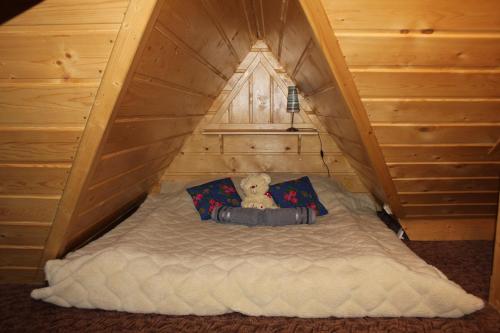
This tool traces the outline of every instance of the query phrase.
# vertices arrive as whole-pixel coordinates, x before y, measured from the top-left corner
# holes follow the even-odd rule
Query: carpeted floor
[[[323,319],[310,319],[275,317],[250,317],[235,313],[219,316],[200,317],[194,316],[171,316],[147,314],[134,314],[109,311],[60,308],[52,305],[30,299],[29,294],[32,287],[25,285],[0,285],[0,332],[158,332],[308,332],[366,332],[370,333],[379,332],[449,332],[489,332],[496,333],[500,332],[500,314],[489,306],[482,310],[459,319],[385,318],[368,318],[346,319],[329,318]],[[452,280],[460,284],[465,290],[487,300],[492,256],[492,242],[482,241],[461,242],[408,242],[409,247],[429,263],[438,267]]]

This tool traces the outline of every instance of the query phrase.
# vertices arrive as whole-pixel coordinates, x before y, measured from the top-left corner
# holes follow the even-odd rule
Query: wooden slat
[[[0,66],[0,78],[26,78],[30,79],[37,78],[49,79],[90,78],[101,78],[104,71],[120,25],[72,25],[64,26],[42,25],[33,27],[13,26],[7,26],[0,28],[0,43],[3,47],[0,51],[3,66]]]
[[[80,0],[76,2],[65,0],[45,0],[28,10],[6,22],[5,25],[26,25],[65,24],[97,24],[105,22],[110,23],[121,23],[129,1],[127,0]]]
[[[37,267],[39,263],[43,251],[42,247],[16,246],[10,246],[0,245],[0,267],[5,266],[20,266]]]
[[[359,134],[360,139],[355,143],[360,143],[365,151],[366,160],[370,162],[367,165],[376,177],[370,178],[361,177],[361,180],[373,194],[377,197],[379,201],[387,202],[396,216],[402,216],[403,213],[396,190],[386,166],[383,156],[381,152],[362,103],[360,93],[355,81],[350,73],[339,45],[323,6],[320,1],[312,1],[300,0],[301,5],[319,48],[321,49],[329,66],[329,70],[333,75],[334,81],[339,82],[338,88],[346,106],[344,114],[355,123],[355,129]],[[337,132],[329,127],[328,131],[332,133]],[[341,146],[341,149],[349,155],[348,151],[343,150]]]
[[[168,172],[175,173],[182,173],[187,171],[194,174],[216,172],[225,173],[279,172],[305,173],[309,172],[313,173],[326,172],[326,170],[321,159],[318,155],[311,155],[306,158],[298,155],[285,155],[281,154],[271,155],[236,155],[232,154],[216,155],[195,155],[185,154],[177,156],[170,166]],[[352,170],[344,158],[340,155],[325,155],[325,161],[329,164],[330,169],[340,173],[345,172],[352,172]]]
[[[272,135],[231,135],[227,136],[224,136],[224,145],[223,149],[224,153],[254,153],[259,152],[266,153],[264,152],[273,153],[298,153],[298,140],[296,136]]]
[[[177,151],[183,143],[185,136],[181,136],[160,141],[147,145],[120,152],[120,153],[103,156],[96,169],[91,182],[92,185],[137,167],[143,163],[148,162],[161,155]]]
[[[55,217],[51,231],[46,243],[41,265],[47,260],[54,258],[64,252],[68,240],[65,236],[76,216],[80,197],[87,187],[101,154],[102,142],[106,139],[108,123],[112,122],[117,106],[122,99],[132,77],[133,72],[137,65],[136,55],[141,53],[146,44],[143,35],[149,35],[153,27],[154,20],[163,1],[155,1],[131,0],[130,4],[119,32],[98,92],[84,133],[82,137],[79,149],[85,153],[77,155],[60,204],[57,216]]]
[[[440,204],[434,204],[404,204],[403,207],[405,211],[407,217],[413,216],[432,215],[438,215],[442,216],[449,215],[460,215],[475,214],[490,215],[495,216],[497,209],[496,203],[476,203]]]
[[[42,246],[44,245],[50,228],[49,224],[24,223],[6,222],[0,222],[0,245],[15,245],[38,246]]]
[[[5,127],[0,128],[0,162],[64,162],[73,160],[82,130],[78,128],[60,128],[56,129],[39,127],[39,128]]]
[[[103,151],[104,153],[108,153],[142,145],[165,139],[170,137],[174,137],[191,133],[201,118],[200,116],[193,116],[182,118],[149,118],[126,121],[122,121],[114,123],[111,130]]]
[[[282,38],[283,34],[284,22],[286,18],[283,11],[285,11],[289,1],[274,1],[262,1],[263,17],[264,26],[265,34],[264,38],[269,47],[278,58],[279,58],[281,54],[280,51]]]
[[[70,165],[64,164],[60,165],[48,164],[44,165],[20,164],[0,164],[0,194],[27,194],[31,195],[46,194],[61,194],[64,188],[69,173]]]
[[[239,63],[239,59],[233,54],[231,49],[210,17],[205,8],[200,1],[187,0],[174,0],[165,3],[158,18],[158,23],[171,32],[178,38],[188,45],[191,50],[199,56],[206,62],[213,66],[221,73],[228,78],[232,75]],[[203,30],[198,28],[203,26]]]
[[[0,221],[30,221],[51,222],[54,217],[60,197],[56,196],[48,197],[50,196],[0,196]]]
[[[154,30],[149,39],[148,43],[142,56],[137,72],[152,77],[180,85],[186,88],[190,88],[198,92],[213,96],[216,96],[225,83],[225,81],[208,67],[199,61],[184,50],[176,45],[157,30]]]
[[[386,69],[351,69],[357,87],[362,97],[465,97],[500,97],[500,70],[460,70],[408,69],[399,70],[388,68]]]
[[[324,70],[328,66],[318,46],[313,43],[304,59],[300,64],[300,68],[297,69],[297,73],[294,78],[299,83],[299,87],[304,94],[308,95],[312,94],[321,89],[332,85],[332,78],[330,73]]]
[[[281,53],[279,59],[284,67],[290,75],[294,72],[302,54],[312,36],[311,29],[298,1],[288,1],[286,15],[286,20],[281,43],[282,43]]]
[[[418,241],[439,241],[462,240],[492,240],[494,235],[494,218],[472,218],[456,219],[439,218],[435,219],[400,219],[400,222],[411,240]]]
[[[117,175],[91,187],[87,190],[82,200],[80,207],[82,211],[86,210],[105,200],[114,194],[120,192],[141,180],[145,179],[165,168],[173,159],[175,156],[175,152],[173,153],[167,154],[153,160],[147,162],[131,170]]]
[[[418,192],[441,191],[473,191],[498,191],[499,185],[499,181],[497,177],[480,177],[476,178],[424,178],[394,179],[394,182],[399,192]]]
[[[4,124],[31,124],[35,125],[51,123],[52,124],[84,124],[96,93],[99,81],[95,80],[86,81],[70,80],[66,82],[56,81],[49,81],[18,80],[14,81],[0,81],[0,104],[2,111],[0,114],[0,122]]]
[[[492,273],[490,281],[490,285],[489,302],[500,312],[500,203],[499,205],[499,209],[497,213],[496,226],[494,249],[494,253]],[[500,194],[499,196],[499,204],[500,202]]]
[[[400,162],[428,162],[451,161],[459,162],[476,161],[500,161],[500,152],[489,154],[488,153],[492,146],[488,145],[474,145],[470,146],[462,145],[446,145],[442,146],[438,145],[382,145],[382,150],[386,161],[395,163]]]
[[[212,103],[213,99],[188,90],[173,86],[163,81],[144,76],[136,75],[132,81],[123,102],[120,107],[119,113],[119,117],[145,116],[174,116],[201,115],[205,114]]]
[[[436,98],[432,99],[426,98],[421,99],[401,98],[365,98],[363,101],[369,117],[372,122],[399,123],[409,123],[413,122],[428,123],[457,122],[500,122],[500,99],[472,99],[468,98],[440,99]]]
[[[493,145],[500,134],[500,124],[494,124],[488,123],[463,125],[457,124],[444,124],[440,125],[428,124],[401,124],[397,125],[385,124],[374,124],[373,127],[378,140],[380,144],[489,144]]]
[[[229,1],[210,0],[205,1],[212,10],[211,12],[222,29],[225,35],[238,56],[239,60],[242,60],[250,50],[252,42],[251,37],[246,22],[242,1]]]
[[[452,34],[445,32],[438,32],[431,34],[423,34],[419,32],[402,33],[396,32],[386,33],[388,32],[378,33],[369,31],[361,32],[339,31],[337,35],[344,55],[349,66],[451,66],[471,66],[475,67],[486,66],[498,66],[500,59],[500,33],[460,33]]]
[[[42,282],[36,280],[36,276],[38,272],[38,267],[30,267],[10,266],[7,267],[0,267],[0,283],[19,284],[33,283]]]
[[[455,204],[460,203],[490,203],[494,204],[497,202],[498,194],[495,192],[465,192],[467,193],[461,192],[435,193],[415,192],[410,193],[399,193],[401,200],[401,204],[416,204],[451,203]]]
[[[437,30],[453,30],[462,31],[466,29],[479,31],[484,30],[500,30],[500,20],[497,14],[500,10],[500,6],[497,0],[483,0],[479,2],[472,0],[454,2],[451,10],[449,0],[408,0],[402,1],[384,0],[380,1],[364,0],[321,0],[329,17],[331,23],[335,29],[364,29],[399,30],[403,29],[414,30],[432,29]]]
[[[407,178],[430,177],[496,177],[500,176],[500,162],[468,163],[456,163],[452,162],[434,163],[423,163],[407,164],[388,163],[388,165],[391,175],[396,178]]]

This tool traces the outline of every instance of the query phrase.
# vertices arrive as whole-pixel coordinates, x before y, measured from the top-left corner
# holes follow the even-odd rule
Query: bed
[[[250,227],[202,222],[194,208],[190,197],[184,190],[185,184],[170,187],[160,195],[150,196],[135,214],[103,237],[59,260],[48,261],[45,269],[49,286],[32,291],[32,297],[66,307],[93,308],[141,313],[213,315],[235,312],[254,316],[339,317],[459,317],[483,308],[484,304],[482,300],[464,291],[460,286],[449,280],[437,269],[427,264],[406,247],[375,215],[375,208],[368,196],[350,194],[328,178],[312,176],[311,180],[321,201],[329,209],[329,214],[318,219],[316,224],[281,227]]]

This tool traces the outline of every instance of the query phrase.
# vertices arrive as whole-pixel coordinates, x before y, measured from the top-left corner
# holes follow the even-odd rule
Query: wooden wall
[[[258,41],[239,66],[194,132],[187,140],[164,174],[163,179],[170,180],[233,176],[241,176],[249,173],[264,172],[271,174],[283,172],[290,173],[327,174],[326,162],[332,175],[348,189],[354,192],[365,192],[366,190],[338,147],[319,122],[312,109],[305,100],[301,98],[301,112],[296,115],[294,125],[302,130],[302,134],[283,131],[290,126],[291,116],[286,110],[287,87],[292,81],[264,42]],[[322,161],[320,154],[321,145],[325,154],[325,162]]]
[[[387,0],[374,2],[367,0],[322,0],[332,26],[360,94],[398,192],[407,219],[417,219],[467,217],[478,231],[486,226],[490,231],[497,209],[500,167],[500,72],[500,4],[497,0],[474,1],[466,0],[451,4],[446,0],[432,1],[413,0],[397,2]]]
[[[375,141],[363,134],[372,131],[366,123],[360,122],[351,111],[346,95],[339,85],[340,77],[334,77],[316,36],[311,28],[310,23],[316,21],[307,18],[298,0],[271,0],[258,2],[256,12],[261,14],[256,16],[258,31],[266,41],[286,71],[295,82],[310,102],[318,119],[335,141],[340,150],[359,177],[364,186],[382,202],[390,202],[395,211],[399,212],[399,201],[396,196],[394,188],[385,165],[381,161],[381,153]]]
[[[46,0],[0,26],[0,234],[0,282],[14,281],[19,282],[32,280],[35,276],[48,234],[75,158],[78,146],[128,4],[128,0],[101,1],[97,0]]]
[[[44,259],[59,255],[95,232],[144,194],[157,184],[164,170],[174,158],[185,139],[194,129],[250,48],[252,41],[240,2],[225,3],[216,0],[204,1],[166,0],[159,1],[157,9],[152,15],[136,57],[132,64],[120,96],[109,119],[102,141],[98,147],[86,179],[73,203],[71,215],[63,218],[60,224],[67,223],[51,240],[51,250]]]

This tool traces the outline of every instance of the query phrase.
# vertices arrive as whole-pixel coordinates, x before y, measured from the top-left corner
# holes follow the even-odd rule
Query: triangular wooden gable
[[[264,42],[258,41],[246,57],[215,102],[211,110],[215,113],[211,121],[205,126],[205,130],[243,130],[247,129],[278,130],[290,127],[291,115],[286,110],[288,85],[294,84],[285,71],[270,51]],[[315,128],[311,123],[307,113],[312,111],[305,99],[301,95],[301,112],[295,115],[294,126],[298,128]]]

